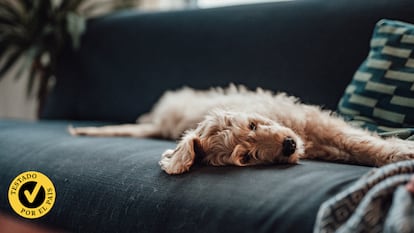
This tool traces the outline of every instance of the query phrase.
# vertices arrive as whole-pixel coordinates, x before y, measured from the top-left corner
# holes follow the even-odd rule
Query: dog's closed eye
[[[255,131],[257,127],[257,126],[254,122],[250,122],[249,125],[249,129],[253,131]]]
[[[244,154],[241,161],[242,164],[246,164],[250,162],[251,158],[252,158],[250,154]]]

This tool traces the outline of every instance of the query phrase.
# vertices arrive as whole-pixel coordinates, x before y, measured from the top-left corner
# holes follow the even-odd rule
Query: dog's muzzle
[[[286,137],[283,142],[282,145],[282,151],[283,155],[287,157],[291,155],[295,152],[296,148],[296,143],[293,138],[289,137]]]

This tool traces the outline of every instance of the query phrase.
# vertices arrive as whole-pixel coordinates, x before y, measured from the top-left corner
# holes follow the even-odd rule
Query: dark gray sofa
[[[374,25],[379,19],[388,18],[414,22],[414,1],[408,0],[304,0],[229,7],[213,9],[152,13],[125,12],[90,20],[79,51],[67,48],[60,60],[56,85],[48,99],[40,121],[28,122],[4,119],[0,121],[0,213],[20,218],[11,208],[7,199],[7,190],[14,177],[25,171],[35,170],[46,174],[54,183],[56,190],[56,202],[52,210],[44,217],[26,221],[69,232],[312,232],[317,211],[321,203],[348,186],[370,169],[369,167],[313,161],[303,161],[296,165],[261,166],[244,168],[195,166],[188,174],[169,176],[160,170],[158,161],[163,150],[175,147],[175,142],[157,139],[71,137],[66,130],[68,125],[95,125],[133,121],[141,114],[147,112],[164,91],[186,85],[197,88],[206,88],[219,85],[224,86],[231,82],[244,84],[252,88],[259,86],[277,91],[286,91],[301,98],[308,103],[318,104],[333,110],[356,69],[367,55],[369,42]]]

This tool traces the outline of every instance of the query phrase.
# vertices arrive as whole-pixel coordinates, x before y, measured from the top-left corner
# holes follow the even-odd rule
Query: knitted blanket
[[[343,233],[347,232],[351,233],[360,232],[414,232],[414,197],[404,186],[414,174],[414,161],[409,160],[392,164],[379,168],[375,168],[363,176],[352,186],[323,203],[319,209],[314,229],[314,233],[325,232],[339,232]]]

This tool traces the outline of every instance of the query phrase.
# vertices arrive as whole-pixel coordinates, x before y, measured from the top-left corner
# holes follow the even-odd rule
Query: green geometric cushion
[[[339,113],[346,116],[346,118],[363,125],[373,130],[384,131],[390,131],[396,128],[414,128],[414,25],[403,22],[383,19],[377,23],[370,44],[370,51],[368,56],[356,72],[339,103],[338,108]]]

